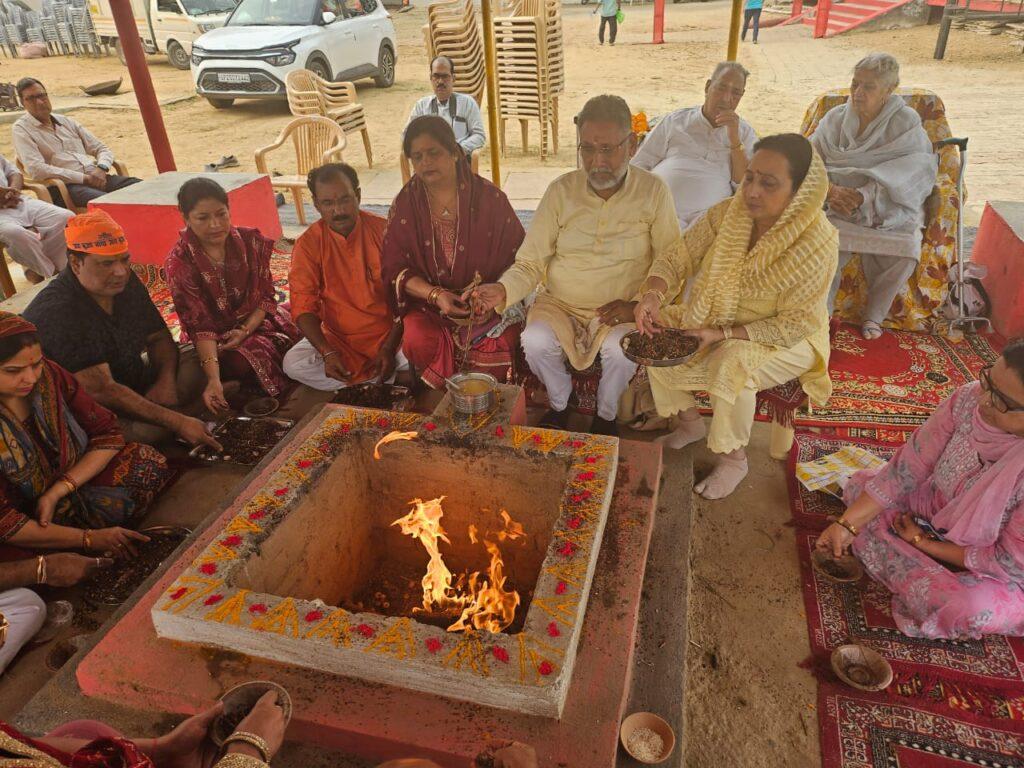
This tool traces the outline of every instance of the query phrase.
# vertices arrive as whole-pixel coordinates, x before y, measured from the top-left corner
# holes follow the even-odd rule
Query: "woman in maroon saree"
[[[503,192],[473,172],[449,125],[440,117],[427,115],[412,120],[406,130],[402,146],[416,173],[393,202],[382,250],[382,273],[396,312],[404,319],[402,350],[414,370],[430,387],[437,388],[460,368],[488,373],[505,382],[510,375],[524,315],[513,310],[501,317],[492,312],[482,317],[471,317],[469,306],[459,296],[476,282],[493,282],[510,266],[526,233]]]
[[[165,262],[167,280],[184,333],[195,343],[208,382],[202,398],[213,412],[227,407],[221,377],[254,380],[267,395],[277,395],[287,386],[288,380],[281,368],[283,356],[299,339],[298,331],[287,312],[278,307],[270,266],[274,243],[255,229],[231,226],[227,194],[215,181],[201,177],[187,181],[178,192],[179,207],[187,226]]]

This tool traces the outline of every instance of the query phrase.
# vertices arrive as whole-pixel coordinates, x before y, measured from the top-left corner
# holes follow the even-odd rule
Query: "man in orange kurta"
[[[361,195],[356,171],[346,164],[332,163],[313,170],[309,176],[309,188],[321,219],[309,227],[295,242],[289,276],[291,312],[304,338],[284,355],[283,370],[291,378],[318,390],[333,391],[366,381],[392,381],[396,370],[409,366],[400,352],[401,323],[392,316],[381,276],[380,251],[387,220],[359,209]]]

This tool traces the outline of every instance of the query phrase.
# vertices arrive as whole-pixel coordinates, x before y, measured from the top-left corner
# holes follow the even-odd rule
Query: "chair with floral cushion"
[[[938,313],[948,290],[947,273],[957,258],[955,233],[961,206],[957,191],[960,163],[956,147],[948,146],[939,151],[939,170],[936,186],[926,203],[926,220],[919,266],[894,301],[884,325],[891,328],[913,331],[932,331],[944,324]],[[933,143],[952,136],[942,100],[935,93],[922,89],[901,88],[896,91],[921,117],[924,129]],[[859,260],[854,259],[845,267],[836,301],[836,309],[842,319],[859,323],[860,311],[866,300],[865,283]],[[849,97],[849,89],[839,89],[819,95],[806,111],[801,131],[806,136],[810,136],[826,113],[831,109],[846,102]]]

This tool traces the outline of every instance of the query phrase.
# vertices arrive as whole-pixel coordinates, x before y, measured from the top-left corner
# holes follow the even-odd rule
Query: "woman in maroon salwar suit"
[[[178,192],[179,208],[187,225],[165,263],[167,280],[183,330],[196,346],[207,383],[203,398],[208,408],[215,411],[228,407],[223,394],[222,376],[254,381],[268,395],[277,395],[289,385],[281,366],[284,354],[299,340],[299,333],[287,312],[278,306],[270,266],[274,243],[255,229],[235,227],[231,224],[226,192],[213,180],[200,177],[186,182]]]
[[[525,233],[505,194],[473,172],[449,125],[440,117],[427,115],[414,119],[407,128],[402,146],[416,173],[394,200],[382,248],[382,270],[394,307],[404,322],[402,350],[414,370],[430,387],[441,388],[444,379],[462,369],[490,373],[503,382],[510,376],[523,318],[522,312],[510,311],[503,317],[492,313],[472,318],[469,307],[459,296],[475,282],[495,282],[512,263]]]

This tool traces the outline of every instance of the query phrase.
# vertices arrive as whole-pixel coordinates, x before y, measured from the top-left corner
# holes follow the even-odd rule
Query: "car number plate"
[[[218,73],[218,82],[225,83],[250,83],[251,79],[249,73]]]

